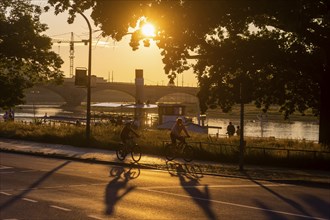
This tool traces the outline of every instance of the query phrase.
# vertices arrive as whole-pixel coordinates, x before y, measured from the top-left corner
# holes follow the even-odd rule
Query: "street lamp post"
[[[242,171],[244,170],[244,150],[245,146],[244,135],[244,104],[242,82],[240,84],[240,136],[239,159],[239,170]]]
[[[89,53],[88,62],[87,89],[87,104],[86,123],[86,134],[87,144],[90,144],[90,127],[91,113],[90,115],[91,109],[91,69],[92,51],[92,31],[90,23],[86,16],[81,12],[78,12],[85,20],[87,22],[89,30],[89,41],[88,39],[89,45]]]
[[[87,104],[86,123],[86,134],[87,144],[91,143],[90,142],[90,125],[91,113],[90,115],[91,107],[91,69],[92,51],[92,31],[90,23],[86,16],[81,12],[78,13],[84,18],[88,25],[89,31],[89,41],[88,39],[89,44],[89,48],[88,65],[87,85]]]

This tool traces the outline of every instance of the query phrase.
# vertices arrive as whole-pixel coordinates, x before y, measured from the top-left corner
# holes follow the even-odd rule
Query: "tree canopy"
[[[329,14],[330,2],[326,0],[280,0],[276,1],[260,0],[220,0],[216,1],[162,0],[107,1],[99,0],[79,1],[49,0],[50,5],[55,6],[56,13],[66,10],[70,11],[71,16],[68,21],[73,21],[76,11],[80,12],[92,8],[92,17],[96,25],[100,27],[104,35],[112,37],[119,40],[126,34],[129,27],[135,27],[138,20],[142,17],[147,21],[153,23],[157,28],[157,35],[154,39],[162,52],[165,73],[172,79],[192,67],[199,82],[200,90],[199,94],[201,110],[205,111],[209,108],[221,107],[222,111],[229,111],[234,104],[242,102],[253,102],[266,112],[272,103],[281,106],[280,110],[287,117],[295,111],[303,113],[308,109],[312,109],[315,115],[321,115],[320,127],[324,128],[323,136],[329,136],[329,116],[327,116],[326,101],[329,91],[325,82],[329,82],[329,35],[330,31]],[[130,45],[136,50],[142,37],[138,31],[132,37]],[[194,59],[196,63],[190,64],[189,59]]]
[[[51,39],[42,33],[48,28],[45,24],[41,24],[39,18],[42,11],[40,7],[32,5],[26,0],[2,0],[0,3],[0,86],[1,90],[0,97],[0,108],[7,108],[24,103],[24,90],[31,87],[35,84],[42,81],[53,81],[60,82],[63,76],[60,68],[63,62],[61,58],[55,53],[51,51]]]

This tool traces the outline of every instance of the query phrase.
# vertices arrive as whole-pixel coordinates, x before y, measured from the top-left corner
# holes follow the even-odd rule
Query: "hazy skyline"
[[[122,41],[117,42],[110,38],[99,38],[100,32],[93,32],[92,63],[92,74],[110,81],[121,82],[134,82],[135,78],[135,69],[144,69],[145,84],[150,84],[167,85],[168,79],[163,69],[164,65],[158,48],[153,41],[150,47],[141,46],[137,51],[133,51],[129,44],[129,36],[124,37]],[[68,12],[55,15],[52,9],[41,14],[41,22],[47,24],[49,28],[45,34],[54,39],[59,39],[67,41],[71,40],[71,32],[74,32],[74,41],[79,41],[84,39],[88,39],[88,27],[86,21],[78,14],[73,24],[67,24]],[[74,43],[74,68],[79,67],[88,67],[88,47],[82,43]],[[64,71],[65,77],[69,77],[70,73],[69,43],[53,43],[53,50],[60,55],[64,62],[61,69]],[[175,81],[180,86],[197,86],[197,81],[194,74],[189,70],[180,75]],[[46,6],[47,0],[36,0],[31,2],[41,6]],[[93,25],[93,21],[88,13],[84,12],[89,20],[92,26],[93,31],[100,29]],[[100,42],[96,43],[97,39]]]

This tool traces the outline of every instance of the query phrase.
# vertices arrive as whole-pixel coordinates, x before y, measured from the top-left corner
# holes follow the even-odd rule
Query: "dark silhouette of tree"
[[[39,18],[42,11],[40,7],[31,5],[28,0],[1,0],[0,5],[0,86],[1,90],[0,95],[0,107],[5,108],[12,107],[16,105],[24,103],[24,90],[31,87],[35,84],[42,81],[52,81],[60,82],[63,76],[60,67],[63,62],[58,55],[51,51],[51,39],[42,33],[47,29],[46,25],[40,23]]]
[[[50,4],[55,7],[56,13],[66,10],[70,10],[69,22],[73,20],[77,11],[82,11],[92,8],[92,17],[94,21],[102,30],[104,35],[119,40],[127,33],[128,27],[135,27],[138,19],[142,17],[157,27],[157,35],[154,39],[162,52],[165,73],[172,79],[192,66],[198,79],[200,88],[199,96],[202,113],[209,108],[219,107],[225,112],[230,111],[233,105],[242,101],[246,103],[253,102],[261,109],[266,112],[271,104],[278,105],[286,118],[295,111],[303,113],[308,109],[312,109],[315,116],[320,116],[320,143],[329,144],[330,134],[330,121],[327,104],[329,76],[329,32],[329,14],[330,2],[326,0],[279,0],[275,1],[261,0],[224,0],[214,1],[164,0],[107,1],[98,0],[80,1],[48,0]],[[138,48],[142,39],[141,35],[137,33],[132,35],[131,45],[134,50]],[[190,64],[188,59],[195,59],[196,63]]]

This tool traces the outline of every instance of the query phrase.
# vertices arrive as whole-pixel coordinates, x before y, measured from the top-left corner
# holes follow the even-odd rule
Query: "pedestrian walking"
[[[229,137],[233,136],[235,133],[235,128],[233,124],[231,123],[233,122],[229,122],[229,125],[227,127],[227,133]]]
[[[237,126],[236,131],[236,135],[239,136],[240,136],[241,132],[240,128],[241,127]]]

